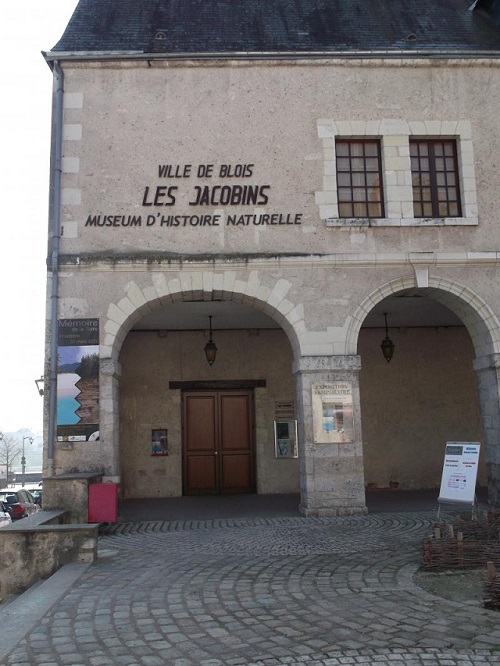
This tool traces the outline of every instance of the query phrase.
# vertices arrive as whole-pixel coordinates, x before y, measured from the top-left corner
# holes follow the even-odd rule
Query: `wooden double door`
[[[211,494],[248,493],[255,492],[255,456],[253,398],[253,390],[217,390],[215,391],[184,391],[183,396],[183,491],[185,495]]]

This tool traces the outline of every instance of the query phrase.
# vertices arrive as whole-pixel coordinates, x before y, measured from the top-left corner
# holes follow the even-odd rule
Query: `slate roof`
[[[491,15],[500,8],[498,0],[478,0],[473,11],[469,9],[474,0],[80,0],[63,36],[52,50],[54,55],[59,52],[134,52],[171,55],[190,54],[278,53],[297,54],[309,52],[321,54],[372,52],[388,52],[392,54],[437,52],[474,54],[480,52],[500,52],[500,27],[481,9],[482,5]]]

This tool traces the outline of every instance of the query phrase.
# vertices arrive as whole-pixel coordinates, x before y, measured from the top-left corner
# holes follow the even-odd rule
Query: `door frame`
[[[214,382],[182,382],[183,386],[181,392],[181,416],[182,430],[181,437],[182,449],[181,453],[182,463],[182,495],[188,495],[187,491],[186,440],[186,398],[190,395],[213,393],[234,394],[245,394],[249,397],[248,404],[248,423],[250,439],[250,459],[249,482],[250,490],[245,492],[256,494],[256,440],[255,417],[255,399],[254,388],[258,381],[258,385],[262,386],[262,380],[252,381],[253,386],[249,386],[247,382],[220,381]],[[212,495],[237,494],[239,493],[221,493],[220,482],[222,456],[217,454],[217,460],[218,492],[204,493]],[[217,437],[220,443],[219,434],[220,430],[219,395],[216,402],[217,413],[216,418],[218,424],[217,429]],[[190,492],[188,496],[203,495],[203,493]]]

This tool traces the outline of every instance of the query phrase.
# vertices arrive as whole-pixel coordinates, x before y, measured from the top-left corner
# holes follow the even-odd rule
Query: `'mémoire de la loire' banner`
[[[97,319],[59,319],[58,324],[57,400],[57,438],[58,442],[94,441],[99,439],[99,323]]]

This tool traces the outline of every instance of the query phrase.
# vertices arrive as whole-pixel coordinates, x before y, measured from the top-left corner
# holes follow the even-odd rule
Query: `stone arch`
[[[444,278],[434,277],[429,277],[429,286],[421,289],[425,294],[453,311],[461,320],[471,336],[475,352],[476,359],[500,352],[500,327],[498,319],[489,306],[476,294],[468,287]],[[359,305],[348,324],[346,340],[347,353],[356,354],[360,329],[366,317],[376,304],[395,293],[418,286],[414,276],[408,276],[388,282],[376,289]]]
[[[245,304],[270,316],[284,331],[289,341],[295,360],[301,356],[300,335],[306,330],[303,305],[293,303],[287,296],[292,286],[291,282],[279,278],[269,286],[264,285],[256,270],[251,272],[241,280],[236,279],[236,271],[201,271],[182,269],[177,272],[152,271],[148,285],[141,287],[135,280],[124,284],[122,299],[109,305],[104,326],[104,339],[100,347],[100,422],[101,440],[110,447],[110,464],[108,472],[112,477],[120,478],[120,465],[119,416],[121,368],[119,357],[123,342],[134,325],[149,313],[170,303],[221,300]]]
[[[448,279],[429,276],[428,286],[419,288],[427,295],[450,309],[461,319],[471,338],[475,355],[474,368],[477,378],[479,399],[485,436],[485,456],[488,480],[488,502],[494,506],[500,506],[500,328],[498,318],[482,298],[473,292],[470,288]],[[361,327],[367,315],[375,305],[387,297],[398,292],[418,286],[414,276],[408,276],[388,282],[374,290],[358,307],[348,323],[346,341],[347,353],[355,353]]]
[[[246,280],[237,280],[235,271],[199,271],[181,272],[170,278],[163,273],[152,273],[153,285],[141,289],[133,280],[125,286],[126,295],[119,302],[109,304],[105,326],[105,338],[101,350],[101,359],[109,358],[117,362],[121,346],[127,334],[136,322],[150,312],[169,303],[183,301],[187,302],[198,301],[222,300],[242,303],[267,314],[279,324],[289,339],[295,358],[300,357],[301,353],[299,336],[305,329],[303,305],[293,303],[286,297],[292,285],[288,280],[278,279],[272,288],[262,284],[256,270],[251,272]]]

